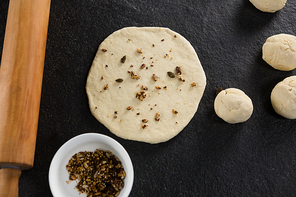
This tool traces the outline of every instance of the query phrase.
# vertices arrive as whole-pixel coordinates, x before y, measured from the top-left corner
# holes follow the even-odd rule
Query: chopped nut
[[[108,65],[105,65],[105,67],[108,67]]]
[[[175,114],[179,114],[177,113],[179,112],[174,109],[172,109],[172,112]]]
[[[148,87],[143,85],[142,86],[143,91],[144,90],[148,90]]]
[[[128,106],[127,109],[127,110],[131,110],[132,108],[132,106]]]
[[[113,112],[116,114],[118,114],[118,111],[116,110]]]
[[[160,113],[158,111],[155,116],[155,120],[158,121],[160,120]]]
[[[107,49],[101,49],[102,52],[107,52]]]
[[[174,39],[175,38],[178,36],[174,35]]]
[[[183,82],[185,82],[185,78],[184,80],[181,76],[179,76],[179,80]]]
[[[75,188],[78,190],[79,194],[83,193],[87,195],[87,197],[102,196],[114,196],[119,195],[120,190],[124,187],[124,181],[126,174],[123,167],[121,162],[113,153],[109,151],[105,151],[96,149],[94,152],[84,151],[86,152],[79,152],[72,156],[66,166],[66,168],[69,174],[69,179],[68,183],[71,181],[77,180],[77,184]]]
[[[143,130],[144,129],[148,127],[148,125],[142,125]]]
[[[145,100],[143,99],[146,98],[146,93],[144,91],[140,91],[142,92],[139,92],[136,94],[136,98],[140,99],[141,101]]]
[[[196,82],[194,82],[191,84],[191,88],[192,87],[196,86]]]
[[[178,65],[176,68],[176,72],[179,76],[180,75],[182,74],[181,69]]]
[[[222,87],[218,87],[216,90],[216,96],[222,91],[223,91]]]
[[[152,77],[154,81],[157,81],[159,77],[156,75],[154,73]]]
[[[103,78],[105,77],[101,76],[101,80],[105,79]]]
[[[167,90],[167,86],[162,87],[166,90]]]
[[[126,55],[124,55],[121,59],[121,63],[125,63],[126,59]]]
[[[127,72],[131,74],[131,78],[134,79],[138,80],[139,78],[140,80],[140,76],[137,76],[134,71],[129,71]]]
[[[135,114],[138,115],[140,115],[140,113]]]
[[[139,53],[142,53],[142,47],[141,49],[137,49],[138,54]]]
[[[161,89],[161,87],[159,86],[155,86],[156,89]]]
[[[163,42],[165,40],[163,39],[160,41]]]
[[[107,90],[108,89],[108,85],[107,83],[104,87],[104,90]]]
[[[144,64],[142,64],[140,68],[141,69],[143,69],[147,66]]]
[[[142,119],[143,124],[144,123],[147,123],[149,121],[146,119]]]
[[[169,71],[168,73],[167,71],[168,76],[171,78],[175,78],[175,74],[174,73]]]

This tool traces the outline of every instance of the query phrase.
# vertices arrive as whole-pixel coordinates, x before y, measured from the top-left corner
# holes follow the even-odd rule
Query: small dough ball
[[[296,76],[292,76],[286,78],[275,86],[271,93],[271,102],[273,107],[276,112],[277,113],[282,116],[289,119],[296,119]]]
[[[242,91],[238,89],[234,88],[229,88],[221,91],[217,96],[214,103],[214,108],[217,115],[225,121],[232,124],[244,122],[248,120],[252,114],[253,110],[253,105],[251,99]]]
[[[285,5],[287,1],[288,0],[250,0],[251,3],[258,9],[263,12],[266,12],[273,13],[277,11],[282,9]]]
[[[285,71],[290,71],[296,68],[296,37],[292,35],[286,34],[278,34],[273,36],[272,36],[267,39],[262,48],[262,57],[269,65],[278,70]]]

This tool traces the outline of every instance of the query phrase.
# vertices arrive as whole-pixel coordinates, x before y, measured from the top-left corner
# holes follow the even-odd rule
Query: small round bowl
[[[86,197],[86,194],[81,194],[75,189],[74,189],[77,184],[76,180],[69,183],[66,182],[69,181],[69,175],[66,166],[73,155],[81,151],[89,151],[93,152],[97,149],[104,150],[109,150],[121,161],[123,166],[126,173],[126,176],[124,180],[124,186],[119,195],[119,197],[126,197],[129,195],[133,185],[134,177],[134,172],[132,163],[130,158],[123,146],[113,139],[107,136],[101,134],[93,133],[87,133],[75,137],[66,142],[57,152],[53,158],[49,170],[49,183],[51,191],[54,197]]]

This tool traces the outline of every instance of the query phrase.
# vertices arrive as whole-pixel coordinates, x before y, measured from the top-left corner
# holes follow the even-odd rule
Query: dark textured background
[[[51,196],[48,181],[48,172],[51,160],[60,146],[71,138],[82,133],[95,132],[105,134],[119,141],[129,153],[134,165],[135,177],[131,197],[184,196],[188,197],[203,196],[259,196],[296,196],[296,121],[282,118],[273,111],[269,98],[272,88],[285,77],[293,75],[296,71],[286,72],[277,71],[265,63],[261,57],[261,48],[267,37],[280,33],[296,34],[296,0],[289,0],[283,10],[273,14],[260,12],[247,0],[152,0],[52,0],[49,25],[42,94],[34,168],[22,172],[19,187],[20,197]],[[189,40],[199,56],[207,77],[207,85],[198,110],[191,122],[178,136],[167,142],[155,145],[121,139],[112,134],[91,115],[85,90],[86,78],[99,44],[112,32],[127,26],[158,26],[167,27],[179,33]],[[215,96],[215,89],[220,86],[224,88],[235,87],[244,91],[253,101],[254,113],[246,123],[232,125],[226,123],[216,116],[213,107]],[[8,0],[0,0],[0,46],[2,51],[8,5]]]

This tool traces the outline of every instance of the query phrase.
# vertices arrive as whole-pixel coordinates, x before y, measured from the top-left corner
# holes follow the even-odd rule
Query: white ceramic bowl
[[[124,186],[120,193],[119,197],[126,197],[129,195],[133,185],[134,177],[134,172],[132,163],[130,158],[123,146],[113,139],[107,136],[101,134],[93,133],[87,133],[75,137],[66,142],[57,152],[53,158],[50,166],[49,173],[49,183],[51,191],[54,197],[86,197],[86,194],[80,194],[75,188],[77,182],[73,181],[68,184],[67,182],[69,179],[69,175],[67,171],[66,166],[70,158],[76,153],[83,151],[95,151],[96,149],[107,150],[111,151],[122,163],[123,166],[126,173],[126,177],[124,180]]]

